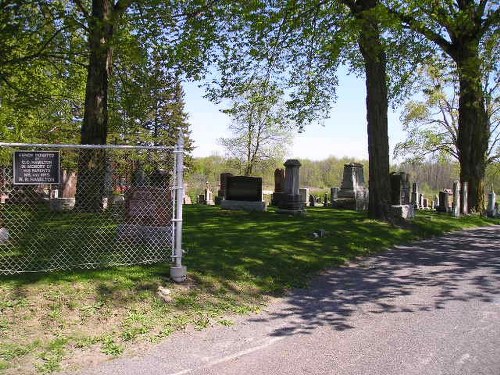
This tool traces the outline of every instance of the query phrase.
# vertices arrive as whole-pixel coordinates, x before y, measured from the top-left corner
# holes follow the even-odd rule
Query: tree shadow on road
[[[453,233],[442,237],[421,241],[405,246],[399,246],[383,254],[365,259],[347,266],[331,269],[313,281],[309,289],[293,291],[286,299],[286,308],[252,320],[255,321],[285,319],[289,323],[272,332],[273,337],[307,333],[321,326],[330,326],[339,331],[356,328],[354,314],[408,313],[446,308],[447,304],[452,301],[466,302],[475,300],[483,302],[498,303],[500,291],[500,226],[495,226]]]

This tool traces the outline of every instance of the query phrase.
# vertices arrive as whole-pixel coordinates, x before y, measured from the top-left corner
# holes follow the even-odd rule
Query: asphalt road
[[[285,298],[275,301],[262,313],[243,318],[231,327],[218,326],[201,331],[179,332],[143,356],[119,359],[81,372],[81,374],[191,374],[216,375],[267,374],[427,374],[485,374],[500,375],[500,226],[496,226],[453,233],[449,235],[395,248],[381,255],[362,260],[345,267],[329,270],[315,280],[309,289],[295,291]]]

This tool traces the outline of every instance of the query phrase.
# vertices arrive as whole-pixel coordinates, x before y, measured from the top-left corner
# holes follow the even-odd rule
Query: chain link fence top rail
[[[171,260],[174,243],[175,223],[175,163],[176,153],[174,147],[47,145],[0,144],[0,274],[61,270],[98,268],[106,266],[157,263]]]

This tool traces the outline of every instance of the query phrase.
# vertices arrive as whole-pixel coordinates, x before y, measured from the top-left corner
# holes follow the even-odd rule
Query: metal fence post
[[[175,242],[174,253],[175,263],[170,269],[170,277],[176,282],[182,282],[186,280],[187,274],[187,267],[182,265],[182,257],[183,253],[182,246],[182,210],[184,190],[183,181],[183,173],[184,167],[183,163],[184,149],[184,137],[181,131],[177,144],[175,151],[174,151],[176,159],[175,168],[176,181],[175,192],[175,215],[174,219],[175,227]]]

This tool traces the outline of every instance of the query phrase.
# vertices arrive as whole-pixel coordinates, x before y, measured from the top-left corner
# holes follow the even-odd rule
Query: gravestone
[[[266,204],[262,198],[262,178],[257,177],[239,176],[228,176],[227,179],[226,193],[225,198],[221,203],[221,208],[233,210],[260,211],[266,211]]]
[[[356,191],[364,189],[364,178],[363,165],[358,163],[352,163],[344,165],[343,178],[338,196],[340,198],[354,198]]]
[[[438,201],[439,203],[436,208],[436,211],[445,213],[447,212],[447,208],[445,202],[449,201],[448,200],[447,193],[444,191],[440,191]]]
[[[409,176],[406,172],[402,172],[396,173],[394,172],[390,174],[391,194],[391,211],[394,216],[400,217],[404,219],[410,219],[414,218],[414,207],[410,203],[410,189]]]
[[[339,187],[332,187],[331,190],[331,198],[332,202],[333,200],[338,199],[338,193],[340,189]]]
[[[411,198],[410,203],[417,209],[419,208],[418,203],[419,205],[419,200],[418,185],[417,183],[413,183],[412,186]]]
[[[209,182],[207,180],[206,185],[206,187],[204,191],[204,204],[207,205],[215,205],[215,203],[213,199],[213,193],[211,190]]]
[[[310,197],[309,189],[307,188],[301,188],[299,189],[299,193],[300,195],[302,200],[306,206],[309,206],[310,204]]]
[[[453,198],[453,190],[451,189],[444,189],[444,191],[448,194],[446,195],[447,199],[446,203],[447,211],[447,212],[451,213],[452,212]]]
[[[274,192],[284,192],[285,190],[285,170],[281,168],[277,168],[274,173],[275,185]]]
[[[429,203],[427,198],[423,198],[423,202],[422,207],[424,209],[428,209],[429,207]]]
[[[359,211],[368,209],[368,191],[365,185],[363,167],[363,165],[358,163],[344,164],[343,180],[336,199],[332,199],[332,207],[342,209],[349,209]]]
[[[65,211],[69,211],[73,209],[75,205],[75,200],[77,180],[77,174],[66,170],[62,170],[61,177],[59,187],[61,188],[57,190],[57,194],[52,195],[49,203],[50,209],[57,212]]]
[[[406,172],[401,172],[397,173],[393,172],[390,174],[391,192],[391,204],[396,205],[403,205],[410,204],[410,195],[409,176]]]
[[[496,204],[496,195],[492,188],[489,194],[488,193],[487,212],[487,216],[490,217],[494,217],[497,215]]]
[[[285,169],[284,194],[282,199],[278,205],[278,213],[300,214],[304,212],[305,203],[302,198],[299,192],[299,170],[301,163],[295,159],[289,159],[284,163]]]
[[[188,193],[188,184],[184,182],[183,185],[183,204],[190,205],[192,204],[192,200],[189,194]]]
[[[62,170],[62,179],[61,183],[62,187],[62,198],[75,198],[76,192],[77,178],[77,174],[74,172],[70,172],[66,170]]]
[[[460,183],[458,180],[453,182],[453,198],[452,211],[452,215],[455,217],[459,217],[460,215]]]
[[[467,183],[466,181],[461,183],[460,204],[461,202],[461,214],[466,215],[468,215],[468,181]]]
[[[409,204],[405,205],[391,205],[389,206],[391,213],[394,217],[399,217],[405,219],[413,219],[415,216],[415,210],[413,205]]]
[[[422,209],[423,207],[423,202],[424,198],[423,194],[419,194],[418,199],[418,208]]]
[[[234,175],[231,173],[221,173],[220,176],[219,185],[219,189],[217,195],[215,199],[215,204],[219,205],[226,197],[227,183],[227,179],[228,177],[232,177]]]
[[[73,210],[73,209],[75,205],[75,198],[61,198],[57,197],[57,198],[50,199],[49,204],[50,210],[56,212],[69,211]]]
[[[329,194],[325,193],[323,199],[323,207],[327,207],[328,205],[328,195]]]
[[[271,204],[275,206],[279,206],[279,202],[284,198],[285,194],[285,190],[284,186],[285,182],[285,170],[281,168],[277,168],[274,173],[274,183],[275,181],[274,191],[272,195]]]
[[[309,195],[309,206],[311,207],[315,207],[316,203],[316,199],[315,199],[314,195],[310,194],[312,195]]]
[[[132,186],[125,192],[125,224],[120,225],[117,230],[118,240],[124,240],[136,243],[147,243],[149,242],[161,245],[166,245],[172,240],[172,212],[169,208],[171,199],[169,189],[155,186]]]
[[[443,191],[439,192],[439,206],[435,209],[439,212],[450,213],[452,212],[453,197],[453,193],[452,190],[448,189],[443,189]]]
[[[168,190],[157,187],[146,186],[146,187],[130,187],[125,194],[125,212],[126,220],[131,223],[143,225],[165,226],[165,225],[169,224],[172,218],[172,214],[168,208],[169,206],[169,201]]]

